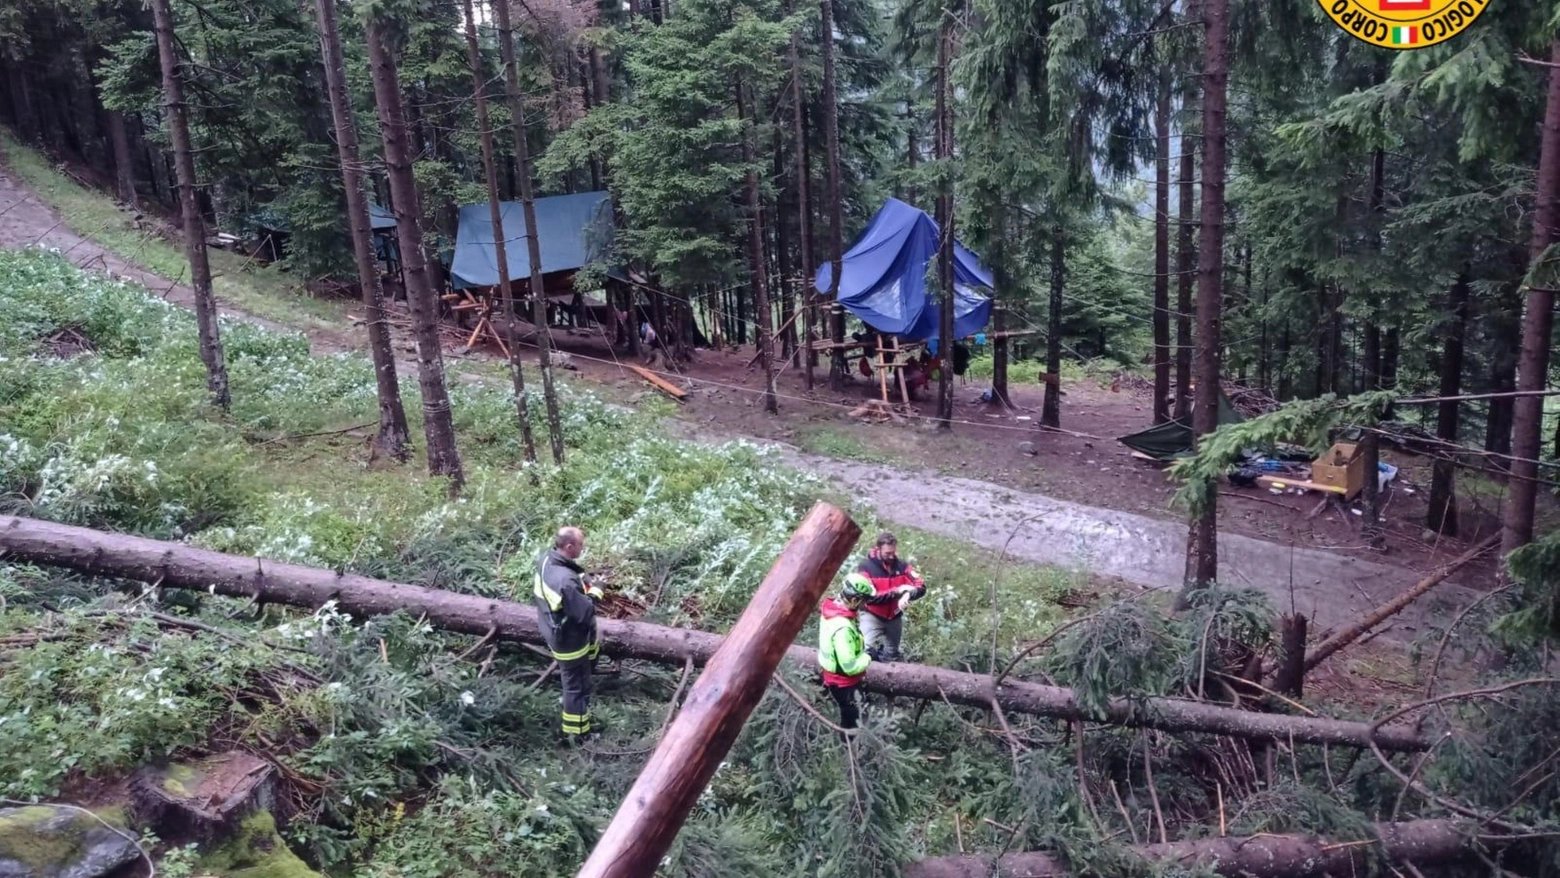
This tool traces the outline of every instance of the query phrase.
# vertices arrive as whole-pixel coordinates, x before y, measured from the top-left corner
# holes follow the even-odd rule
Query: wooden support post
[[[685,703],[579,873],[579,878],[637,878],[654,874],[691,810],[769,685],[772,675],[859,537],[861,529],[846,513],[826,503],[817,503],[799,526],[738,620],[690,690]]]
[[[890,406],[887,379],[888,365],[887,367],[885,341],[880,332],[877,336],[877,367],[880,385],[880,396],[885,407]]]
[[[907,388],[907,384],[904,371],[907,364],[900,362],[901,349],[897,336],[893,336],[893,352],[895,356],[895,371],[903,405],[910,407],[910,399]]]

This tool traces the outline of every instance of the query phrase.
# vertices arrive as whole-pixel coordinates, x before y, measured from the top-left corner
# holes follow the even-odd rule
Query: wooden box
[[[1364,482],[1364,460],[1357,445],[1350,443],[1336,443],[1311,465],[1311,482],[1342,489],[1345,499],[1351,498],[1362,489]]]

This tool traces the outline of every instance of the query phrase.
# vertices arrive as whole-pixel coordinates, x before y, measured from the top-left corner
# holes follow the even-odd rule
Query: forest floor
[[[882,521],[936,532],[1024,560],[1084,569],[1150,589],[1178,586],[1184,558],[1185,517],[1169,503],[1176,486],[1160,468],[1132,457],[1114,438],[1151,425],[1151,404],[1127,385],[1117,392],[1090,377],[1063,382],[1062,422],[1067,434],[1037,429],[1042,387],[1015,384],[1011,392],[1016,410],[1002,413],[978,400],[984,385],[974,379],[955,382],[955,430],[941,433],[929,416],[936,403],[929,392],[899,423],[871,424],[849,416],[850,410],[879,393],[877,384],[855,375],[843,390],[829,391],[825,367],[811,392],[795,367],[779,374],[780,416],[766,415],[761,406],[762,379],[750,348],[739,351],[701,350],[670,379],[690,391],[673,418],[675,431],[701,441],[744,438],[784,445],[798,467],[825,475],[876,508]],[[1225,488],[1221,494],[1221,569],[1231,575],[1229,585],[1261,588],[1280,607],[1312,615],[1315,636],[1357,617],[1457,554],[1496,525],[1500,486],[1464,479],[1464,517],[1475,526],[1459,540],[1439,539],[1422,528],[1430,461],[1386,451],[1383,458],[1401,470],[1385,502],[1388,550],[1377,554],[1361,544],[1358,516],[1335,510],[1307,519],[1315,495],[1272,495],[1264,489]],[[95,233],[56,196],[45,200],[0,158],[0,247],[54,246],[79,265],[135,279],[177,304],[191,305],[192,290],[146,268],[156,259],[127,259],[125,245]],[[233,275],[257,270],[233,255],[214,251],[218,298],[224,315],[306,333],[316,354],[362,349],[367,342],[357,302],[313,300],[300,319],[287,319],[287,303],[253,307]],[[591,382],[611,398],[628,403],[652,392],[595,330],[554,329],[555,346],[573,355],[573,378]],[[1436,592],[1397,618],[1379,639],[1405,644],[1422,638],[1493,579],[1494,563],[1488,556]],[[453,370],[470,375],[492,374],[498,352],[463,348],[452,332],[447,350]],[[131,257],[143,252],[180,253],[167,228],[146,221]],[[1400,680],[1408,669],[1380,667],[1384,657],[1374,649],[1349,662],[1348,674]],[[395,340],[400,352],[412,350],[404,331]]]

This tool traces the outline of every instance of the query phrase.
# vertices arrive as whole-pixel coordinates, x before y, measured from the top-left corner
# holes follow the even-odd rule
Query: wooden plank
[[[647,369],[631,363],[623,363],[625,367],[633,371],[649,383],[679,401],[685,400],[688,392],[668,382]]]
[[[682,707],[579,872],[577,878],[639,878],[653,874],[754,709],[767,692],[772,676],[860,536],[860,527],[843,511],[820,501],[803,520],[742,613],[691,688]]]
[[[1275,477],[1258,477],[1257,483],[1266,487],[1283,488],[1291,487],[1326,492],[1341,495],[1346,494],[1345,489],[1336,486],[1326,485],[1310,481]]]

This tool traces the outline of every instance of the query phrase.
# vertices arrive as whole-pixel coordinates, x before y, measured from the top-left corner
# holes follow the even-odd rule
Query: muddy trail
[[[854,499],[870,504],[885,525],[917,528],[973,544],[1017,560],[1084,571],[1146,589],[1179,589],[1184,575],[1186,524],[1120,511],[1083,505],[972,479],[814,455],[783,443],[763,442],[778,449],[786,464],[829,480]],[[1416,583],[1423,573],[1334,553],[1220,532],[1220,571],[1224,585],[1262,590],[1279,612],[1299,611],[1312,619],[1312,631],[1321,634],[1353,621]],[[1407,644],[1479,596],[1479,590],[1447,582],[1394,618],[1378,638]],[[719,441],[705,431],[696,434],[688,423],[668,418],[667,430],[694,441]],[[907,545],[900,551],[913,555],[916,547]]]
[[[900,465],[855,462],[810,453],[771,438],[672,417],[666,421],[670,432],[702,442],[741,438],[777,445],[792,466],[827,477],[851,496],[874,506],[881,521],[891,525],[924,529],[1024,561],[1089,571],[1096,576],[1119,579],[1140,588],[1173,589],[1181,584],[1185,553],[1185,525],[1180,521],[1082,504],[994,483]],[[1313,632],[1319,635],[1353,619],[1415,583],[1423,572],[1300,545],[1220,532],[1220,569],[1226,584],[1261,589],[1284,613],[1294,609],[1313,618]],[[50,246],[81,267],[137,281],[173,303],[192,307],[193,293],[187,286],[144,270],[76,233],[0,164],[0,247]],[[1447,583],[1394,619],[1380,639],[1408,643],[1478,595],[1476,590]],[[363,348],[362,329],[306,330],[316,354]],[[247,314],[223,302],[223,314],[280,330],[299,330]],[[595,381],[612,380],[590,368],[581,377]],[[414,365],[402,363],[411,376]]]

